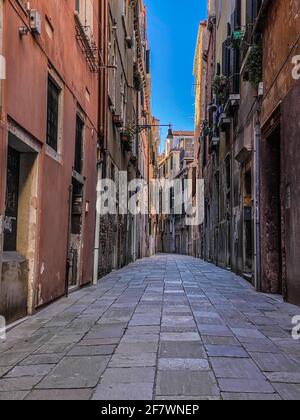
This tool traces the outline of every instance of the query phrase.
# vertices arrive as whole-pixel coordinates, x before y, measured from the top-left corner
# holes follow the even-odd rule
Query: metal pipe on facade
[[[255,224],[256,222],[255,229],[255,279],[256,289],[261,292],[261,275],[260,236],[260,150],[261,132],[259,118],[259,109],[257,112],[257,120],[255,121],[254,138],[255,143],[254,146],[255,173]]]
[[[99,70],[98,89],[98,131],[97,182],[97,189],[95,219],[95,235],[94,256],[93,279],[93,284],[98,284],[99,262],[100,230],[101,226],[100,214],[99,211],[101,198],[99,184],[102,178],[103,172],[103,158],[101,161],[100,156],[106,150],[107,132],[107,107],[106,109],[107,101],[106,95],[107,75],[108,68],[107,65],[107,52],[106,48],[107,34],[107,12],[108,14],[107,0],[99,0],[98,5],[98,17],[99,21],[98,28],[98,46],[101,52],[101,65]]]

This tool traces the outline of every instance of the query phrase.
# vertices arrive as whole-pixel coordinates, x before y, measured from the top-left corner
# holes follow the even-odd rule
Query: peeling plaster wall
[[[35,185],[31,187],[31,200],[23,208],[21,218],[28,220],[19,239],[20,248],[28,259],[29,277],[33,292],[29,293],[28,302],[33,309],[63,295],[65,290],[69,203],[68,188],[72,181],[72,173],[74,162],[76,117],[78,109],[84,114],[85,119],[83,176],[84,184],[82,231],[82,261],[80,265],[80,285],[92,282],[96,183],[98,99],[98,75],[91,72],[76,37],[73,1],[59,1],[33,0],[29,3],[33,9],[37,9],[41,13],[42,29],[41,35],[35,37],[30,34],[20,38],[19,29],[26,17],[24,10],[14,1],[15,8],[11,2],[6,2],[7,11],[6,24],[8,29],[6,42],[9,47],[7,54],[7,78],[6,82],[7,102],[7,116],[40,145],[38,168],[34,168]],[[61,119],[62,123],[60,155],[55,157],[45,148],[47,101],[47,82],[50,63],[52,70],[62,81],[63,89]],[[98,1],[93,0],[95,40],[98,36],[97,30]],[[5,182],[1,181],[0,216],[4,211],[2,202],[5,191]],[[3,180],[6,172],[5,159],[1,166],[0,179]],[[0,146],[6,148],[7,141],[4,136],[5,141]],[[36,238],[37,244],[34,253],[33,244]],[[89,202],[89,211],[85,212],[87,202]],[[0,148],[0,159],[4,156]]]
[[[0,314],[5,317],[7,323],[13,322],[20,318],[26,316],[27,312],[28,281],[28,265],[26,259],[14,253],[10,253],[4,258],[3,262],[0,283]]]

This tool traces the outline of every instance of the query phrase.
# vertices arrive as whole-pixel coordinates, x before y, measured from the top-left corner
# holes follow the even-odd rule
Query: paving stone
[[[294,340],[290,340],[278,338],[279,339],[273,338],[273,340],[272,340],[276,346],[285,351],[295,355],[300,355],[300,341]]]
[[[111,324],[107,325],[104,325],[98,326],[91,330],[85,338],[88,339],[93,339],[118,338],[123,336],[125,329],[125,327],[122,323],[121,327],[120,324],[116,324],[112,325]]]
[[[241,345],[239,341],[234,337],[224,337],[212,336],[208,336],[202,335],[201,337],[204,344],[209,345],[226,345],[231,346],[235,345],[239,346]]]
[[[300,373],[298,372],[266,372],[265,375],[270,382],[281,383],[283,383],[300,384]]]
[[[285,400],[290,401],[299,401],[300,399],[300,384],[288,384],[278,383],[280,384],[272,383],[273,386],[281,397]]]
[[[107,368],[101,379],[101,384],[122,383],[148,383],[153,384],[155,376],[155,368],[148,367],[144,368]]]
[[[245,393],[251,393],[270,394],[274,394],[275,392],[274,388],[266,381],[262,380],[244,379],[219,379],[218,382],[220,388],[222,392]]]
[[[145,401],[153,399],[153,384],[141,383],[130,383],[124,384],[102,384],[98,385],[92,399],[98,401],[105,401],[109,400],[126,401],[138,400]]]
[[[23,391],[30,390],[42,380],[42,377],[25,377],[23,378],[4,378],[0,379],[0,392],[6,392]]]
[[[255,341],[247,343],[243,342],[243,346],[247,352],[269,353],[281,353],[281,351],[279,347],[277,347],[270,342],[270,343],[261,342],[261,344],[258,339],[257,341]]]
[[[64,354],[34,354],[29,356],[20,363],[18,363],[22,366],[37,365],[47,364],[45,365],[53,364],[57,364],[64,356]]]
[[[209,363],[207,359],[199,359],[167,358],[163,358],[158,360],[158,369],[161,370],[173,370],[178,371],[182,370],[199,371],[206,371],[210,370],[210,368]]]
[[[159,325],[157,326],[133,326],[129,327],[126,331],[126,335],[152,334],[159,334],[160,332],[160,327]]]
[[[70,335],[56,335],[50,339],[47,343],[48,344],[55,345],[66,344],[66,345],[70,344],[74,344],[78,342],[82,339],[85,334],[83,333],[77,334],[73,334],[73,333]],[[66,331],[68,330],[64,330],[64,332]]]
[[[136,326],[156,326],[160,325],[160,317],[142,316],[137,316],[137,315],[133,317],[129,323],[129,327]]]
[[[158,343],[159,339],[159,335],[157,334],[138,334],[140,335],[125,334],[122,339],[121,342],[122,343]]]
[[[0,354],[0,367],[4,367],[16,365],[28,356],[28,353],[11,353],[7,352],[9,353],[4,353]]]
[[[155,400],[166,401],[173,401],[171,400],[178,401],[220,401],[222,397],[212,396],[167,396],[157,396],[156,395]]]
[[[142,354],[144,353],[136,354],[127,354],[121,353],[119,354],[115,354],[112,358],[110,362],[109,367],[120,367],[118,368],[127,367],[152,367],[156,366],[156,353],[148,353]]]
[[[232,331],[236,337],[241,338],[256,338],[258,339],[263,338],[261,339],[265,338],[263,334],[257,330],[256,329],[236,328],[231,328]]]
[[[159,371],[157,379],[157,387],[156,394],[159,395],[181,396],[185,395],[196,396],[219,396],[220,394],[214,375],[210,372],[172,371]]]
[[[221,357],[240,358],[249,358],[249,356],[242,347],[235,346],[221,345],[207,345],[205,346],[208,356],[211,357]]]
[[[122,342],[117,348],[116,350],[116,354],[122,354],[120,353],[130,354],[151,353],[157,353],[158,347],[158,343],[126,343]]]
[[[27,395],[26,400],[45,401],[83,401],[91,399],[93,393],[93,389],[60,389],[56,390],[48,389],[46,390],[34,390]]]
[[[252,353],[250,354],[254,361],[255,360],[261,370],[267,372],[300,372],[300,366],[295,363],[287,357],[285,355],[277,354]]]
[[[276,401],[280,401],[282,400],[279,395],[275,394],[260,394],[254,393],[250,394],[244,393],[222,393],[222,396],[223,400],[228,401]]]
[[[2,377],[8,372],[12,369],[12,366],[8,366],[6,367],[0,367],[0,378]]]
[[[161,341],[178,341],[176,342],[183,341],[189,342],[194,341],[198,342],[200,341],[200,337],[198,333],[162,333],[161,336]]]
[[[35,353],[36,354],[49,354],[56,353],[54,354],[61,353],[65,353],[69,351],[72,348],[73,344],[59,343],[60,344],[48,343],[38,349]]]
[[[166,315],[168,316],[163,316],[162,321],[162,326],[167,327],[175,327],[182,326],[189,327],[193,327],[195,326],[195,322],[192,316],[176,316]]]
[[[29,377],[46,376],[55,366],[54,364],[50,365],[43,364],[43,365],[20,366],[17,366],[10,371],[5,377],[6,378],[14,378]]]
[[[196,359],[201,359],[206,358],[206,353],[204,348],[201,344],[201,342],[193,341],[185,341],[181,342],[171,341],[163,341],[160,343],[159,356],[161,358],[173,358]]]
[[[197,330],[196,324],[193,325],[196,325],[192,327],[178,326],[174,327],[168,326],[162,326],[161,329],[161,333],[198,333],[198,328]]]
[[[256,365],[251,359],[223,358],[211,358],[210,361],[212,365],[215,374],[218,378],[239,379],[257,379],[264,380],[265,378],[264,376]]]
[[[56,389],[91,388],[96,386],[101,376],[109,361],[109,357],[95,356],[91,357],[84,356],[80,357],[65,357],[50,374],[38,385],[37,389]]]
[[[71,351],[68,354],[68,356],[90,356],[111,355],[114,353],[116,346],[114,345],[103,345],[101,346],[79,346],[73,347]]]
[[[11,401],[15,400],[17,401],[24,400],[27,395],[28,395],[29,391],[13,391],[9,392],[0,392],[0,401]]]
[[[201,335],[214,336],[226,337],[230,337],[233,336],[232,331],[231,333],[230,329],[225,326],[215,325],[208,325],[198,324],[198,328],[200,332]]]

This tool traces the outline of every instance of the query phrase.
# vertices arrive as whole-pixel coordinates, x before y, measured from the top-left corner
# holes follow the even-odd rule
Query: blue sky
[[[206,0],[144,0],[147,7],[148,25],[147,30],[151,52],[152,105],[152,112],[155,117],[159,118],[162,124],[172,123],[174,129],[183,130],[193,130],[193,124],[194,103],[193,88],[194,81],[192,74],[195,45],[200,21],[206,17]],[[161,133],[163,142],[166,131],[162,128]]]

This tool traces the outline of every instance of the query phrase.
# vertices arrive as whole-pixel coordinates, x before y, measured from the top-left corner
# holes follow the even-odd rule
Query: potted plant
[[[132,142],[132,133],[129,129],[125,129],[125,130],[121,132],[121,141],[124,147],[128,150],[132,149],[131,148]]]
[[[246,61],[245,69],[245,73],[247,76],[248,81],[252,84],[253,88],[257,90],[259,85],[262,80],[262,63],[263,57],[262,46],[261,42],[253,45],[250,50]]]
[[[212,84],[212,88],[213,92],[216,96],[217,101],[219,105],[224,104],[227,98],[228,94],[228,78],[225,76],[221,75],[217,75],[213,80]]]

